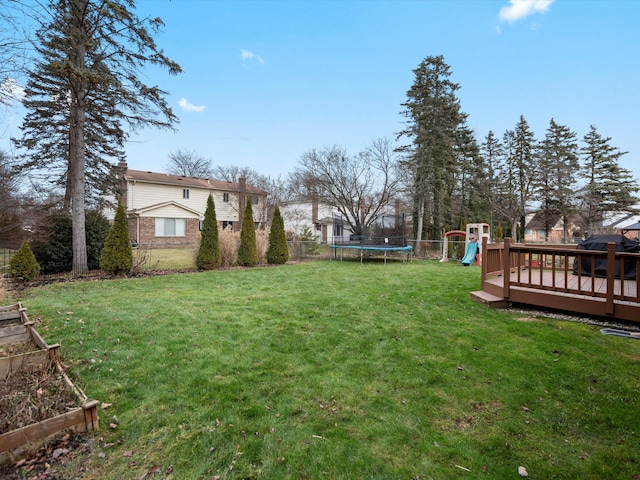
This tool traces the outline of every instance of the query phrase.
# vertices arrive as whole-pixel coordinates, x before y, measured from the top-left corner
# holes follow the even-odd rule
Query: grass
[[[518,466],[524,466],[532,479],[630,479],[640,474],[640,368],[640,341],[601,335],[594,326],[492,310],[470,301],[469,292],[479,287],[479,268],[425,261],[377,263],[323,261],[296,265],[92,282],[56,284],[27,291],[21,299],[32,317],[44,320],[41,330],[49,343],[62,343],[62,351],[89,396],[113,405],[100,412],[101,422],[93,454],[66,465],[64,478],[139,479],[153,466],[177,479],[320,479],[394,479],[517,478]],[[119,423],[111,430],[114,415]]]
[[[195,258],[197,254],[197,248],[160,248],[154,249],[141,247],[143,248],[134,250],[134,264],[140,265],[142,270],[154,269],[155,270],[178,270],[195,268]]]

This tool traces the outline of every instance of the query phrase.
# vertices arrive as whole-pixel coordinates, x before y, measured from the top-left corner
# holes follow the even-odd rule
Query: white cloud
[[[179,101],[179,105],[182,109],[186,111],[201,112],[207,107],[203,106],[197,106],[192,104],[185,98],[181,98]]]
[[[499,15],[500,20],[505,20],[509,22],[513,22],[521,19],[533,14],[540,13],[544,13],[548,10],[550,6],[555,0],[510,0],[510,5],[502,7],[500,10]]]
[[[24,88],[17,83],[15,79],[9,78],[4,81],[0,83],[0,104],[4,104],[9,105],[15,100],[19,101],[19,102],[23,100],[25,96],[25,92]]]
[[[264,64],[265,63],[263,59],[258,55],[257,55],[250,51],[242,49],[241,52],[241,57],[243,61],[250,61],[254,60],[260,63],[260,64]]]

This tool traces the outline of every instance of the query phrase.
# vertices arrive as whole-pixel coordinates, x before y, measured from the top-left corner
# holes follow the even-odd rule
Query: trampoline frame
[[[340,249],[340,261],[343,261],[343,249],[357,250],[359,251],[360,261],[361,265],[363,262],[363,257],[364,251],[380,251],[384,252],[384,263],[386,266],[387,256],[387,252],[393,251],[406,253],[406,257],[403,255],[403,262],[406,261],[408,257],[410,257],[413,250],[413,247],[409,245],[405,246],[377,245],[361,245],[335,244],[329,246],[337,253],[337,249]]]

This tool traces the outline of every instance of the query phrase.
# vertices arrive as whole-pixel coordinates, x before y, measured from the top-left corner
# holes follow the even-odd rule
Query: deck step
[[[487,305],[492,308],[504,308],[510,306],[510,302],[502,298],[486,292],[481,290],[481,291],[470,292],[470,295],[473,300],[483,304]]]

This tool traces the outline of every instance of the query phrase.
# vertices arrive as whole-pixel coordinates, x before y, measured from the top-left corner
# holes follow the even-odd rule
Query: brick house
[[[244,178],[240,178],[238,183],[129,169],[124,161],[118,165],[120,188],[120,199],[125,208],[131,241],[135,244],[152,246],[156,248],[186,246],[198,246],[200,239],[201,222],[204,218],[208,196],[212,195],[215,205],[218,224],[222,228],[240,229],[247,198],[251,198],[256,228],[263,227],[267,220],[264,216],[267,192],[247,184]],[[106,213],[108,218],[113,218],[114,211]]]
[[[529,243],[549,243],[560,244],[565,242],[564,225],[560,215],[552,215],[548,218],[549,232],[546,231],[545,223],[544,212],[540,211],[526,216],[526,222],[524,240]],[[567,227],[567,237],[566,241],[569,243],[576,243],[580,241],[582,233],[570,215]]]

